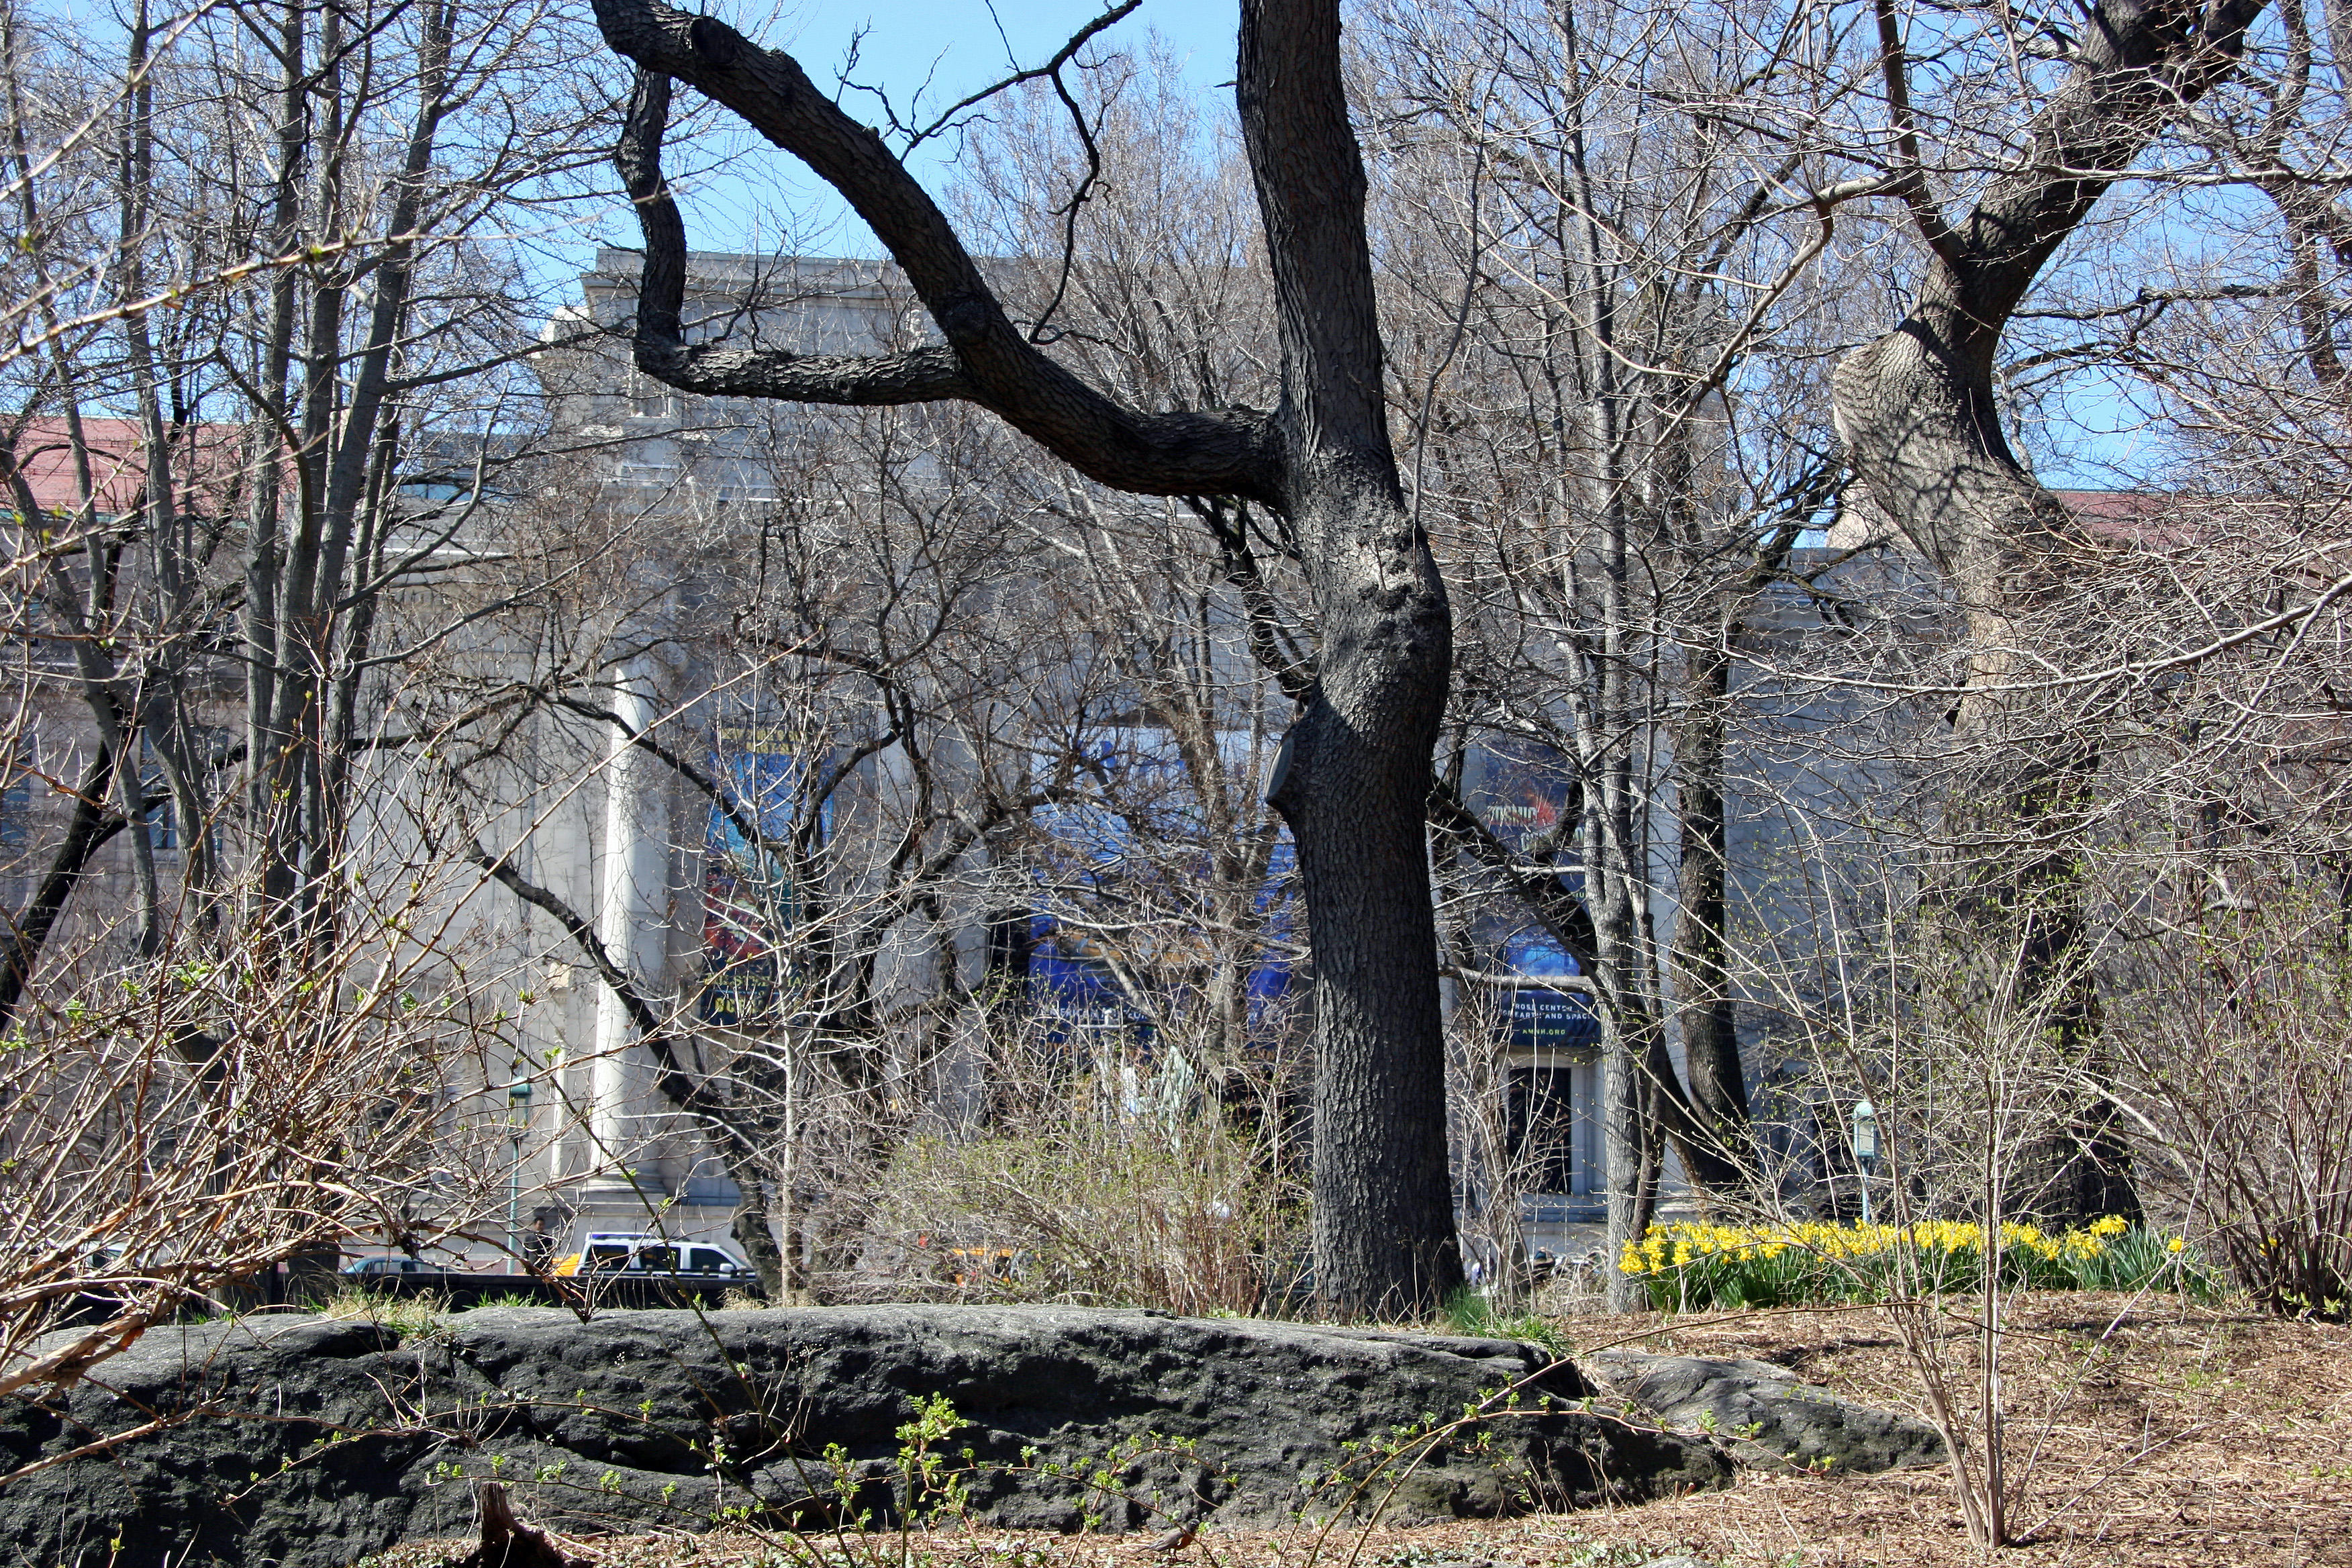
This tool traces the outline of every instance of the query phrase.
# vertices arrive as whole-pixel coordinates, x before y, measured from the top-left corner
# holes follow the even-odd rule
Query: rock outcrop
[[[1915,1416],[1851,1403],[1824,1389],[1804,1384],[1786,1369],[1758,1360],[1719,1360],[1605,1352],[1591,1357],[1588,1363],[1611,1390],[1671,1428],[1718,1436],[1741,1463],[1767,1469],[1869,1474],[1908,1466],[1942,1462],[1947,1447],[1934,1426]]]
[[[1733,1468],[1717,1444],[1608,1414],[1577,1370],[1525,1343],[1076,1309],[900,1306],[709,1312],[616,1311],[584,1324],[558,1309],[484,1310],[405,1342],[369,1321],[281,1318],[156,1331],[46,1410],[20,1404],[0,1415],[0,1464],[17,1468],[164,1416],[162,1430],[0,1487],[0,1562],[50,1564],[235,1563],[337,1568],[394,1542],[469,1533],[476,1483],[500,1479],[526,1518],[560,1528],[699,1527],[735,1517],[802,1521],[846,1513],[958,1509],[977,1521],[1025,1529],[1159,1528],[1168,1523],[1270,1524],[1304,1513],[1378,1506],[1398,1519],[1503,1513],[1648,1498],[1727,1483]],[[1483,1405],[1487,1414],[1427,1444],[1416,1438]]]

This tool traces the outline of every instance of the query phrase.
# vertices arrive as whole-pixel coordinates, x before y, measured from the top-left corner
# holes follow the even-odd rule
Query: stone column
[[[609,728],[598,936],[614,962],[630,975],[640,994],[658,1011],[668,1005],[667,963],[671,910],[668,783],[661,764],[629,740],[651,728],[665,710],[665,671],[654,655],[641,654],[616,669],[613,707],[619,721]],[[593,1184],[614,1198],[628,1193],[632,1173],[652,1164],[646,1132],[657,1119],[646,1102],[650,1087],[637,1029],[614,989],[600,983],[591,1083],[590,1126],[600,1165]]]

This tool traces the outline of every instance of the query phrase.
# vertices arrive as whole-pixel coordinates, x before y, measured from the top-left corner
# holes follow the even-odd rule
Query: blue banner
[[[740,1027],[772,1020],[779,1015],[784,967],[779,950],[799,918],[797,893],[788,857],[759,846],[729,812],[714,802],[706,829],[703,936],[705,976],[697,1008],[704,1023]],[[780,727],[739,722],[718,725],[709,763],[712,778],[763,840],[788,841],[798,824],[809,782],[792,734]],[[830,819],[830,799],[820,805],[820,838]]]
[[[1497,739],[1474,749],[1465,770],[1465,801],[1487,828],[1516,855],[1532,856],[1541,847],[1551,863],[1575,826],[1566,816],[1575,797],[1573,763],[1555,748],[1534,742]],[[1517,910],[1490,914],[1475,928],[1494,971],[1511,976],[1507,1027],[1511,1047],[1532,1050],[1585,1049],[1599,1043],[1600,1024],[1584,993],[1543,985],[1542,981],[1579,976],[1580,965],[1548,931],[1522,924]],[[1582,872],[1571,868],[1559,873],[1570,890],[1581,890]]]
[[[1041,912],[1033,921],[1028,971],[1030,998],[1059,1040],[1073,1025],[1125,1027],[1148,1046],[1150,1010],[1127,994],[1108,960],[1111,942],[1130,972],[1159,979],[1215,961],[1209,945],[1183,913],[1211,869],[1194,783],[1171,736],[1154,726],[1099,730],[1087,742],[1089,760],[1108,798],[1042,806],[1032,816],[1049,841],[1039,879],[1048,900],[1068,899],[1066,918]],[[1271,1026],[1276,1005],[1290,989],[1292,965],[1280,950],[1290,930],[1297,858],[1286,832],[1272,847],[1254,905],[1265,921],[1263,952],[1245,980],[1250,1030]],[[1273,754],[1268,738],[1234,730],[1217,735],[1220,767],[1228,784],[1255,795],[1260,771]],[[1098,896],[1111,935],[1086,928]],[[1126,924],[1139,906],[1158,912],[1131,931]],[[1139,831],[1153,853],[1137,854]]]

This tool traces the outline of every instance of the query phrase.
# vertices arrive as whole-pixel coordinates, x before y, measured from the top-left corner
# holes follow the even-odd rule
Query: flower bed
[[[1906,1226],[1807,1223],[1750,1226],[1678,1223],[1653,1228],[1639,1243],[1627,1243],[1617,1263],[1622,1273],[1642,1278],[1655,1310],[1666,1311],[1887,1300],[1891,1295],[1966,1293],[1981,1288],[1987,1237],[1983,1225],[1929,1219]],[[2210,1300],[2217,1282],[2180,1237],[2167,1237],[2110,1215],[2089,1226],[2049,1235],[2030,1224],[2004,1223],[2000,1229],[2000,1278],[2005,1288],[2039,1289],[2175,1290]]]

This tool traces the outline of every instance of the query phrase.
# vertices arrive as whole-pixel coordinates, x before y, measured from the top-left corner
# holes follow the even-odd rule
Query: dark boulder
[[[958,1510],[976,1521],[1025,1529],[1156,1528],[1166,1521],[1265,1525],[1296,1516],[1378,1506],[1399,1520],[1627,1502],[1727,1482],[1731,1468],[1716,1446],[1585,1408],[1594,1389],[1571,1367],[1525,1343],[1078,1309],[888,1306],[717,1312],[615,1311],[584,1324],[559,1309],[467,1312],[406,1343],[367,1321],[281,1317],[154,1332],[47,1409],[17,1402],[0,1415],[0,1458],[17,1467],[165,1415],[165,1429],[0,1487],[0,1536],[7,1563],[235,1563],[334,1568],[398,1541],[469,1534],[476,1484],[503,1480],[524,1519],[562,1530],[824,1518]],[[1486,1413],[1430,1445],[1415,1439],[1483,1405]]]
[[[1761,1361],[1675,1357],[1604,1351],[1589,1363],[1612,1391],[1672,1428],[1712,1434],[1725,1439],[1740,1463],[1765,1469],[1865,1474],[1941,1461],[1947,1457],[1946,1444],[1933,1425],[1916,1416],[1851,1403],[1824,1389],[1804,1384],[1784,1368]]]

